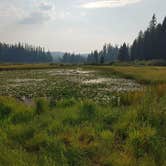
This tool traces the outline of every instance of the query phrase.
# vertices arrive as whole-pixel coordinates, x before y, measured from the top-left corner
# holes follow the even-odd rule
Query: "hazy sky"
[[[11,43],[15,43],[19,41],[35,45],[40,45],[52,51],[60,51],[83,52],[89,52],[94,49],[100,49],[104,43],[120,44],[124,41],[131,43],[141,29],[144,30],[148,25],[148,24],[154,12],[155,13],[160,23],[166,15],[166,0],[0,0],[0,41]]]

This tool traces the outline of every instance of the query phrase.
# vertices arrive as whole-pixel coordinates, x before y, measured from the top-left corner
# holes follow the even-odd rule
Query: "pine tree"
[[[104,64],[104,57],[103,52],[100,57],[100,64]]]
[[[151,31],[155,30],[157,23],[156,15],[154,14],[153,14],[151,22],[150,20],[149,30]]]
[[[139,60],[143,60],[162,59],[166,59],[166,17],[164,20],[162,24],[157,24],[157,20],[155,15],[153,15],[152,19],[150,22],[149,26],[145,32],[143,33],[141,32],[138,37],[139,38],[135,39],[131,47],[131,59],[134,60],[138,59]]]
[[[97,50],[94,51],[94,56],[95,64],[98,64],[99,62],[99,55]]]
[[[129,49],[127,45],[126,44],[125,42],[120,48],[119,51],[118,56],[118,60],[121,61],[128,61],[130,59],[129,56]]]

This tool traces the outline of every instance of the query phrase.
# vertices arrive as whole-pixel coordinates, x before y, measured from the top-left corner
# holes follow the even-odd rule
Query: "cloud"
[[[48,2],[44,2],[40,4],[39,7],[40,9],[45,11],[54,10],[54,4],[52,4]]]
[[[12,3],[8,3],[8,1],[4,2],[3,0],[1,3],[0,1],[0,21],[2,22],[3,20],[8,21],[10,21],[20,19],[24,17],[25,15],[25,14],[24,10]]]
[[[90,8],[88,9],[95,8],[112,8],[125,6],[131,4],[137,3],[141,1],[142,0],[95,0],[97,1],[93,1],[85,3],[80,6],[83,8]]]
[[[44,2],[38,3],[37,4],[33,10],[25,17],[18,23],[22,24],[42,24],[51,20],[54,20],[56,17],[55,5],[54,4],[47,1],[48,2]]]
[[[49,15],[47,15],[41,12],[33,12],[27,17],[23,18],[20,22],[22,24],[41,24],[49,20],[50,19]]]
[[[50,21],[63,20],[67,18],[71,18],[72,16],[71,11],[70,13],[69,9],[63,10],[65,9],[58,9],[57,5],[56,7],[54,2],[50,0],[46,1],[43,0],[42,2],[38,3],[38,0],[37,3],[34,3],[34,7],[31,11],[21,21],[18,22],[21,24],[34,24],[32,25],[38,24],[42,24],[46,23]]]

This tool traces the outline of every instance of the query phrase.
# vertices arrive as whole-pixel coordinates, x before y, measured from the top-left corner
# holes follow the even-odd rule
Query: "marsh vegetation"
[[[166,162],[166,134],[165,130],[166,126],[166,80],[164,76],[165,68],[153,67],[146,68],[146,72],[142,72],[143,69],[138,67],[127,67],[89,66],[56,67],[57,68],[45,69],[31,69],[0,71],[0,94],[4,97],[0,97],[0,165],[7,166],[62,166],[90,166],[94,165],[113,166],[136,166],[140,165],[149,166],[165,166]]]
[[[76,67],[72,69],[60,69],[62,68],[54,69],[49,69],[29,70],[1,71],[0,74],[1,83],[0,90],[0,95],[7,96],[11,96],[20,99],[24,98],[31,99],[39,97],[52,98],[56,100],[67,98],[76,98],[81,100],[84,99],[90,99],[96,102],[108,103],[111,102],[112,98],[115,97],[113,94],[124,93],[128,91],[142,91],[142,86],[138,83],[133,80],[115,77],[114,75],[108,75],[110,76],[103,75],[103,72],[99,70],[87,69]]]

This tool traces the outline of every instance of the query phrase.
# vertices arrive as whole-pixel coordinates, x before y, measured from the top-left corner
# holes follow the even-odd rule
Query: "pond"
[[[111,77],[105,77],[101,72],[92,70],[86,70],[79,68],[73,69],[52,69],[30,70],[3,71],[0,72],[0,95],[11,96],[18,98],[24,98],[47,97],[52,97],[52,96],[56,99],[70,98],[87,99],[91,99],[97,101],[101,101],[106,98],[108,99],[113,97],[114,92],[115,93],[141,90],[141,85],[136,82],[132,80],[121,78],[117,78],[113,76]]]

